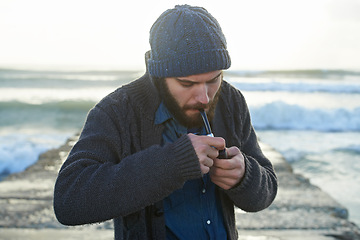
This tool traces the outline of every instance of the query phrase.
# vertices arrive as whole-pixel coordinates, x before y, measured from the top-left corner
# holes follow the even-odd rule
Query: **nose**
[[[208,104],[209,102],[209,97],[208,88],[206,84],[200,84],[196,87],[198,87],[196,90],[196,95],[195,100],[203,104]]]

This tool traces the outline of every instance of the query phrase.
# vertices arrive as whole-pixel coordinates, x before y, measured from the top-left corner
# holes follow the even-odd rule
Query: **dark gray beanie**
[[[215,18],[203,8],[186,5],[177,5],[175,8],[167,10],[155,21],[150,31],[150,47],[151,45],[150,57],[147,64],[150,75],[157,77],[180,77],[209,72],[217,70],[228,69],[231,64],[230,56],[227,50],[227,46],[225,37],[219,24]]]

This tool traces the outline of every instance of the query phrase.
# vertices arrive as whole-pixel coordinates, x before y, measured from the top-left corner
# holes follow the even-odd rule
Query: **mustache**
[[[208,108],[210,104],[206,104],[198,103],[194,105],[185,105],[183,108],[183,110],[187,110],[194,109],[199,110],[203,109]]]

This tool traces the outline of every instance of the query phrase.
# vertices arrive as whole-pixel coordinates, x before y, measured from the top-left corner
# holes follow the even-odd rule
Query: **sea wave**
[[[356,78],[360,78],[360,70],[358,69],[351,70],[331,69],[302,69],[298,70],[294,69],[295,70],[279,70],[247,71],[238,71],[234,70],[226,71],[227,75],[233,76],[254,77],[269,77],[288,78],[290,77],[293,78],[320,79],[335,79]]]
[[[72,88],[85,87],[108,86],[115,87],[127,83],[139,77],[143,73],[136,71],[40,71],[22,70],[0,69],[0,86],[5,87],[28,88],[46,88],[50,87],[55,88]]]
[[[335,149],[334,151],[341,152],[343,152],[356,155],[360,155],[360,145],[353,144],[351,145],[350,145],[346,147],[340,147]]]
[[[54,102],[89,102],[93,101],[96,102],[100,100],[105,96],[112,92],[117,88],[105,87],[93,87],[91,88],[31,88],[0,88],[0,102],[20,102],[27,103],[31,105],[39,105],[48,103],[50,104]]]
[[[259,105],[250,105],[249,107],[252,118],[252,122],[255,128],[263,130],[265,129],[280,130],[285,129],[302,130],[333,131],[343,132],[350,131],[360,131],[360,107],[350,109],[342,108],[327,109],[321,108],[309,108],[295,104],[292,104],[281,101],[277,101]],[[59,128],[81,128],[88,112],[96,103],[95,101],[71,101],[49,102],[41,104],[33,104],[22,102],[13,101],[11,102],[0,102],[0,126],[47,126]]]
[[[0,102],[0,127],[16,127],[29,126],[41,128],[55,128],[59,129],[74,128],[81,128],[87,113],[92,106],[96,103],[92,101],[71,101],[49,102],[41,104],[33,104],[15,101],[11,101],[9,102]]]
[[[259,78],[255,79],[251,78],[230,78],[229,81],[235,86],[239,89],[243,91],[275,91],[298,92],[320,92],[339,93],[343,93],[356,94],[360,93],[360,81],[332,81],[310,80],[289,80],[279,79]]]
[[[52,148],[60,146],[65,140],[69,137],[68,134],[58,132],[53,134],[41,134],[39,133],[35,134],[15,133],[13,132],[9,134],[0,135],[0,178],[9,174],[22,171],[26,169],[30,165],[37,161],[40,154]]]
[[[82,110],[88,110],[96,103],[93,101],[77,101],[65,100],[67,101],[62,101],[48,102],[41,104],[34,104],[23,102],[16,101],[0,102],[0,111],[14,110],[15,111],[22,111],[27,109],[31,110],[38,109],[43,109],[44,111],[53,110],[73,111]]]
[[[312,130],[329,132],[336,131],[340,132],[353,131],[360,131],[360,107],[353,109],[309,109],[298,105],[288,104],[282,101],[278,101],[259,106],[250,106],[250,110],[254,127],[261,130],[268,129],[279,130],[283,129],[302,130]]]

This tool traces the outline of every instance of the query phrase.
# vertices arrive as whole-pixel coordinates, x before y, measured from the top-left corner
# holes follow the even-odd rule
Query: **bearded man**
[[[144,76],[118,89],[101,100],[89,113],[80,137],[60,170],[55,187],[54,196],[54,207],[57,218],[62,224],[75,225],[94,223],[114,219],[115,239],[238,239],[234,211],[235,206],[249,212],[259,211],[269,206],[273,201],[277,192],[277,179],[271,162],[265,157],[260,149],[245,100],[241,92],[223,80],[223,70],[228,69],[231,63],[224,35],[217,20],[203,8],[183,5],[166,11],[156,20],[150,31],[150,51],[146,53],[147,70]],[[215,137],[207,135],[200,111],[206,111]],[[226,152],[227,159],[219,158],[219,150]]]

